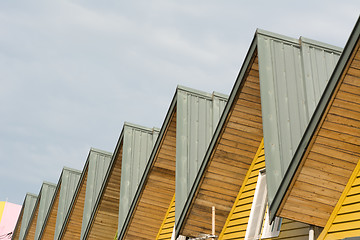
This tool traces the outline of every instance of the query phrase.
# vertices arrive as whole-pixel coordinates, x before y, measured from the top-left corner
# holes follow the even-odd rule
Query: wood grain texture
[[[176,107],[173,112],[159,147],[146,179],[145,184],[130,221],[127,227],[124,239],[155,239],[157,236],[170,204],[175,192],[176,141]]]
[[[214,147],[199,186],[189,208],[180,233],[181,235],[198,237],[200,234],[211,233],[211,207],[216,206],[216,233],[218,236],[224,225],[248,170],[256,153],[263,136],[259,78],[257,53],[255,51],[248,69],[237,92],[224,125],[222,127],[221,132]]]
[[[342,75],[338,82],[325,111],[310,142],[309,146],[291,183],[290,187],[278,212],[281,216],[314,225],[324,227],[328,220],[350,177],[357,163],[360,156],[360,75],[359,63],[360,54],[358,41],[356,48],[348,62]]]
[[[60,194],[61,184],[60,185],[57,192],[56,193],[55,200],[51,206],[50,207],[49,211],[49,215],[47,219],[45,220],[43,230],[42,228],[43,233],[42,234],[41,239],[53,239],[55,234],[56,222],[58,209],[59,199]]]
[[[90,229],[86,239],[102,240],[100,239],[113,239],[117,232],[119,211],[120,191],[121,178],[122,158],[123,146],[121,141],[119,149],[113,164],[111,165],[109,177],[105,181],[105,186],[104,190],[99,193],[100,200],[98,206],[94,209],[95,213],[93,221],[90,222]]]

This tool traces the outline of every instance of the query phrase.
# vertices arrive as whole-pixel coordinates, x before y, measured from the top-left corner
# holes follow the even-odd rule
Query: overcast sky
[[[358,17],[360,6],[359,1],[215,1],[120,1],[18,0],[0,1],[0,201],[7,200],[21,205],[26,192],[38,193],[43,181],[57,182],[63,166],[82,169],[90,147],[113,152],[124,122],[130,122],[149,127],[161,127],[164,118],[177,85],[182,85],[209,92],[216,91],[229,95],[255,32],[259,28],[296,38],[302,36],[342,47],[344,46]]]

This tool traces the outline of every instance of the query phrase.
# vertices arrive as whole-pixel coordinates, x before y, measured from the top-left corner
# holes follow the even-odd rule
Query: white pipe
[[[212,206],[212,235],[215,235],[215,206]]]
[[[312,225],[310,225],[309,228],[309,240],[315,240],[314,226]]]

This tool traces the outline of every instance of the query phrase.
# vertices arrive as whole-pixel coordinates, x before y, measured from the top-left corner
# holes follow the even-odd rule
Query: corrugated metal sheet
[[[184,207],[185,203],[205,154],[226,104],[228,96],[216,93],[210,94],[179,86],[177,90],[177,112],[176,141],[176,208],[175,219],[178,220],[179,214]]]
[[[261,97],[264,139],[266,159],[269,205],[271,203],[277,191],[298,146],[318,102],[333,71],[341,53],[341,49],[311,40],[303,38],[299,40],[293,39],[261,30],[257,30],[257,37]]]
[[[107,152],[97,149],[91,148],[87,160],[89,164],[87,180],[83,215],[81,233],[81,240],[87,226],[96,201],[98,195],[101,187],[104,180],[105,175],[107,171],[112,157],[112,153]]]
[[[56,188],[56,184],[45,182],[44,182],[40,191],[39,197],[40,197],[39,207],[36,225],[35,235],[35,239],[38,239],[41,230],[51,202]]]
[[[123,225],[133,199],[146,166],[155,143],[159,134],[159,129],[152,128],[147,128],[125,122],[123,132],[124,132],[123,143],[122,168],[121,175],[120,197],[119,214],[119,225],[118,230]]]
[[[29,222],[33,211],[37,200],[37,195],[31,194],[32,193],[27,193],[23,204],[23,210],[22,208],[23,213],[22,217],[21,222],[20,232],[19,239],[23,239],[25,233]]]
[[[61,175],[59,183],[61,183],[59,200],[57,214],[56,218],[55,235],[54,239],[57,239],[69,208],[75,191],[79,180],[80,179],[81,171],[75,170],[70,168],[64,167]]]

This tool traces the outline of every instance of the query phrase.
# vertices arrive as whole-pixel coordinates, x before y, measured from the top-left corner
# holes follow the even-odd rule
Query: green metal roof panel
[[[182,87],[178,87],[177,92],[177,112],[176,141],[176,204],[175,219],[178,220],[180,213],[184,207],[190,191],[196,176],[216,127],[227,102],[228,96],[217,94],[213,94],[205,93],[187,88]]]
[[[279,35],[263,34],[263,30],[258,30],[256,36],[257,40],[260,82],[265,154],[266,158],[268,197],[269,204],[271,204],[297,148],[329,79],[341,53],[339,48],[317,42],[303,38],[297,41],[279,37]]]
[[[81,171],[76,170],[65,167],[64,167],[61,175],[60,178],[59,184],[61,184],[60,189],[60,191],[58,207],[56,219],[56,223],[55,230],[54,239],[57,239],[66,216],[66,214],[70,206],[71,202],[72,199],[81,175]]]
[[[23,214],[21,220],[19,217],[16,227],[20,227],[20,230],[19,239],[23,239],[24,236],[28,225],[31,218],[31,216],[37,200],[37,195],[31,193],[27,193],[25,197],[24,202],[22,206],[22,210],[21,211]],[[20,219],[21,221],[21,226],[18,226],[19,222]]]
[[[269,203],[270,208],[270,212],[271,218],[274,218],[277,211],[293,177],[296,171],[312,137],[319,123],[331,97],[336,85],[340,78],[356,44],[360,36],[360,17],[357,22],[335,68],[331,75],[331,76],[315,109],[307,126],[307,127],[299,141],[298,147],[293,151],[295,151],[287,169],[283,176],[282,180],[277,188],[277,191],[272,202]],[[265,151],[266,154],[266,148]]]
[[[35,234],[35,239],[38,239],[41,230],[51,202],[56,188],[56,185],[52,183],[44,182],[41,189],[39,194],[40,198],[39,206],[38,214],[37,218]],[[33,213],[34,215],[34,210]]]
[[[102,185],[112,157],[112,153],[107,152],[97,149],[91,148],[87,159],[88,165],[88,172],[86,186],[86,191],[85,195],[83,215],[81,233],[81,239],[83,238],[84,232],[87,226],[97,199],[100,189]]]
[[[118,229],[120,229],[123,225],[131,204],[133,200],[141,179],[144,173],[145,168],[159,134],[159,129],[153,128],[147,128],[125,122],[123,130],[123,150],[122,161],[121,180],[120,195],[119,214]]]

